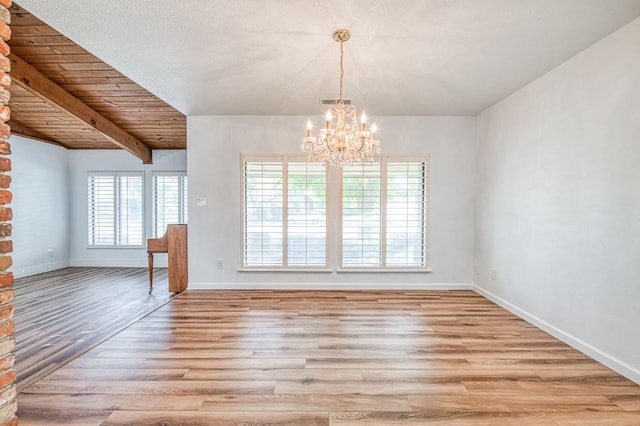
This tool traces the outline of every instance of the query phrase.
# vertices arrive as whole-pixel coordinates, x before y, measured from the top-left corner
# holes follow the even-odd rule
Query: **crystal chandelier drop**
[[[325,115],[325,128],[321,129],[317,137],[312,135],[312,124],[310,118],[307,123],[307,135],[303,139],[302,150],[308,153],[308,161],[319,162],[324,161],[334,166],[342,166],[357,163],[371,163],[375,154],[380,154],[379,142],[376,138],[376,124],[372,125],[370,130],[366,130],[366,115],[363,111],[358,124],[356,107],[352,105],[345,105],[343,97],[343,44],[350,39],[351,35],[347,29],[338,29],[333,34],[333,39],[340,44],[340,64],[339,99],[335,106],[330,106]]]

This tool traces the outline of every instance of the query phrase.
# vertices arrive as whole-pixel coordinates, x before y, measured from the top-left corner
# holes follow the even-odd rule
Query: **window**
[[[380,266],[382,257],[381,218],[382,195],[381,178],[381,164],[363,164],[344,167],[342,173],[342,266]]]
[[[168,224],[183,223],[187,223],[187,177],[186,172],[154,172],[152,176],[152,234],[155,239],[164,235]]]
[[[387,267],[423,267],[427,265],[427,161],[415,162],[411,161],[399,162],[386,162],[386,204],[385,262]]]
[[[245,155],[242,160],[243,216],[243,242],[242,246],[243,268],[267,269],[326,268],[329,264],[328,259],[336,259],[342,271],[374,270],[428,270],[428,156],[381,156],[377,163],[346,166],[340,169],[328,169],[324,163],[307,162],[305,157],[282,155]],[[327,206],[330,199],[336,200],[336,208],[329,212]],[[338,184],[332,186],[329,181],[330,172]],[[330,245],[328,235],[337,235]]]
[[[342,169],[341,224],[341,258],[343,267],[392,268],[422,268],[428,266],[427,237],[427,190],[428,162],[426,158],[382,157],[379,163],[348,166]]]
[[[306,162],[288,162],[287,168],[287,264],[291,266],[325,266],[327,257],[326,244],[326,164],[310,163]]]
[[[143,199],[143,173],[131,172],[90,172],[88,176],[88,246],[143,246],[143,226],[144,222]]]
[[[326,164],[308,163],[305,157],[291,156],[266,156],[243,156],[243,266],[248,267],[311,267],[326,266],[327,260],[326,204]]]

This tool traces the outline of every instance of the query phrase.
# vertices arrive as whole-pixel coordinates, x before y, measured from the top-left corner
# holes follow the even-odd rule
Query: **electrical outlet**
[[[52,249],[48,249],[48,254],[49,258],[54,258],[54,253]]]
[[[196,205],[199,206],[205,206],[207,204],[206,197],[202,196],[198,196],[200,197],[197,197]]]
[[[494,269],[492,268],[490,272],[490,277],[492,280],[496,280],[497,274],[496,269]]]
[[[224,264],[222,259],[218,259],[217,262],[217,269],[222,269],[224,268]]]

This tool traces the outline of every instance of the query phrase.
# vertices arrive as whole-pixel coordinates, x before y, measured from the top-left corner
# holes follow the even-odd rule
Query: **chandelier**
[[[307,135],[303,139],[302,150],[307,152],[309,161],[317,162],[324,161],[333,166],[342,166],[357,163],[373,163],[373,156],[380,153],[379,142],[376,138],[376,124],[372,125],[370,130],[366,130],[366,115],[363,111],[358,124],[356,107],[350,104],[346,105],[343,98],[343,79],[344,75],[343,62],[343,44],[350,39],[351,35],[347,29],[338,29],[333,34],[333,39],[340,44],[340,63],[339,98],[336,104],[328,109],[325,116],[325,128],[321,129],[317,137],[312,135],[312,124],[310,118],[307,123]]]

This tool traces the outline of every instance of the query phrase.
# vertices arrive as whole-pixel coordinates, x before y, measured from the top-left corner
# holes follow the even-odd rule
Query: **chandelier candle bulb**
[[[361,116],[361,131],[365,131],[366,122],[366,118],[367,118],[365,113],[364,110]]]
[[[313,135],[311,134],[312,128],[312,123],[309,118],[307,122],[307,137],[311,137]]]

